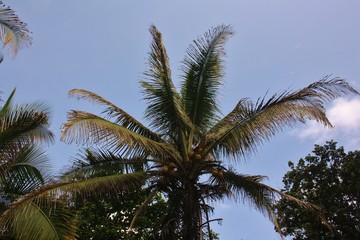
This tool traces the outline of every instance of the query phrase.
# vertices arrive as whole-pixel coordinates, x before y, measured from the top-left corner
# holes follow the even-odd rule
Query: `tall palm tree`
[[[6,7],[1,0],[0,1],[0,38],[3,44],[3,47],[7,48],[11,52],[14,57],[22,47],[31,45],[32,39],[30,36],[30,32],[28,28],[26,23],[22,22],[15,12],[10,7]],[[1,58],[0,62],[2,60],[2,56]]]
[[[227,198],[248,202],[267,216],[276,224],[272,207],[273,202],[279,197],[284,197],[312,211],[318,212],[321,218],[321,212],[316,206],[298,200],[263,183],[264,176],[238,173],[232,165],[240,162],[256,149],[259,144],[265,141],[285,127],[311,119],[331,128],[331,124],[325,114],[324,102],[349,93],[359,94],[342,79],[327,77],[300,90],[294,91],[284,91],[269,98],[260,98],[254,103],[247,98],[241,99],[232,111],[222,117],[216,98],[222,83],[225,50],[224,46],[229,37],[234,34],[230,26],[221,25],[208,31],[203,37],[196,40],[188,49],[182,68],[183,72],[181,90],[176,92],[172,79],[169,61],[160,32],[152,25],[150,31],[153,39],[150,47],[149,58],[149,69],[145,72],[146,80],[141,81],[144,97],[147,102],[145,117],[151,125],[147,127],[123,110],[97,94],[86,90],[76,89],[70,91],[70,95],[104,105],[104,117],[78,110],[73,110],[69,113],[67,123],[63,126],[62,139],[69,143],[76,142],[80,144],[96,144],[100,149],[110,151],[123,161],[102,162],[96,167],[114,164],[126,165],[142,163],[143,167],[139,169],[133,167],[125,174],[110,174],[84,180],[74,173],[69,180],[56,182],[38,189],[13,203],[10,208],[0,219],[0,227],[11,215],[13,210],[25,205],[37,197],[44,196],[52,191],[63,190],[100,192],[111,189],[122,190],[141,187],[148,188],[151,192],[135,213],[130,227],[136,227],[136,221],[155,196],[163,195],[167,202],[166,214],[152,227],[160,229],[165,239],[177,239],[180,235],[184,240],[203,239],[206,234],[211,239],[210,214],[213,209],[213,202]],[[79,169],[79,173],[96,176],[90,172],[97,169],[85,166]]]
[[[48,108],[45,104],[38,102],[16,105],[13,104],[14,90],[9,97],[0,108],[0,203],[1,207],[0,212],[2,214],[9,208],[11,203],[42,186],[49,181],[50,174],[48,173],[49,161],[40,147],[40,144],[51,144],[54,140],[54,135],[49,129],[49,123]],[[2,228],[0,238],[19,239],[52,239],[51,236],[63,234],[65,228],[61,226],[63,220],[69,220],[69,217],[63,214],[59,211],[55,215],[46,203],[40,201],[36,202],[34,201],[26,208],[18,208],[16,212],[8,219],[6,227]],[[27,227],[27,223],[32,227]],[[61,204],[58,200],[57,204]]]
[[[76,110],[71,111],[68,116],[68,122],[63,126],[62,139],[67,142],[92,143],[108,149],[128,159],[141,159],[149,165],[144,172],[147,180],[142,184],[153,191],[139,208],[132,222],[135,227],[137,217],[157,193],[163,194],[168,203],[167,215],[158,223],[167,239],[172,238],[172,234],[180,234],[185,239],[202,239],[204,233],[211,233],[209,213],[213,210],[212,203],[225,198],[247,201],[275,222],[272,204],[277,197],[283,197],[298,203],[302,206],[317,211],[316,206],[302,202],[262,183],[264,176],[242,174],[227,166],[232,163],[238,163],[250,153],[254,152],[259,144],[266,141],[284,127],[308,120],[315,120],[331,128],[331,124],[325,114],[324,102],[348,93],[359,94],[342,79],[327,77],[298,91],[284,91],[267,99],[261,97],[254,103],[247,98],[241,99],[232,111],[223,117],[220,113],[220,108],[217,102],[217,96],[222,83],[225,51],[224,46],[229,37],[235,34],[230,26],[221,25],[208,31],[203,37],[198,39],[189,47],[181,68],[183,72],[180,92],[176,91],[172,79],[169,60],[162,40],[162,36],[155,26],[151,26],[150,31],[153,38],[149,55],[149,69],[145,72],[146,80],[141,81],[142,91],[147,104],[145,115],[151,126],[146,127],[123,110],[105,99],[89,91],[78,89],[71,90],[70,95],[105,105],[104,118],[90,113]]]

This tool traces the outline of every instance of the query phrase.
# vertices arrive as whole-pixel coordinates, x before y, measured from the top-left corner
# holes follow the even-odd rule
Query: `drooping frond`
[[[204,37],[197,40],[188,48],[186,57],[182,68],[184,73],[182,86],[181,97],[182,102],[187,114],[198,131],[203,131],[209,128],[218,115],[220,109],[218,108],[217,99],[216,99],[223,75],[224,62],[223,57],[225,54],[224,46],[229,37],[234,34],[231,26],[220,25],[206,33]]]
[[[31,45],[32,39],[30,36],[30,32],[28,28],[26,23],[22,22],[20,19],[11,8],[7,7],[0,1],[0,37],[3,43],[4,47],[7,47],[11,52],[14,57],[21,48]]]
[[[13,202],[5,212],[0,216],[0,225],[1,229],[8,224],[13,214],[19,209],[26,208],[27,205],[39,201],[47,201],[47,204],[52,205],[52,199],[48,196],[59,196],[60,193],[69,192],[78,193],[82,194],[93,193],[100,195],[103,193],[107,193],[110,191],[120,191],[137,189],[144,184],[148,177],[147,172],[135,172],[137,173],[121,174],[117,174],[93,178],[79,180],[63,181],[51,183],[43,186],[25,195]]]
[[[239,174],[230,170],[224,172],[224,181],[228,186],[231,192],[230,196],[237,200],[241,200],[244,202],[248,202],[252,205],[256,207],[260,212],[269,217],[269,218],[275,225],[275,227],[279,229],[279,226],[275,217],[274,212],[273,205],[275,201],[281,197],[288,200],[309,211],[317,213],[318,217],[322,219],[325,225],[327,222],[322,213],[319,207],[311,203],[305,202],[294,197],[290,195],[286,194],[267,185],[262,183],[262,182],[266,177],[258,175],[252,176]]]
[[[139,171],[137,172],[129,173],[125,174],[121,174],[115,173],[111,175],[107,175],[103,176],[90,178],[79,180],[75,180],[71,182],[67,185],[61,186],[60,190],[84,193],[86,194],[89,193],[101,195],[103,193],[108,193],[110,189],[110,191],[117,191],[132,190],[136,189],[140,187],[144,184],[148,177],[148,173]]]
[[[152,155],[157,156],[165,154],[172,154],[173,152],[171,145],[163,142],[158,142],[141,135],[126,128],[90,113],[79,111],[71,111],[68,116],[68,122],[63,127],[61,139],[69,143],[75,142],[88,144],[93,143],[99,144],[105,146],[109,149],[115,150],[115,152],[122,153],[126,156],[130,157],[133,156],[146,156],[151,153]]]
[[[330,79],[326,78],[314,83],[303,89],[293,92],[288,91],[272,96],[269,100],[261,99],[255,104],[246,99],[240,100],[234,110],[226,116],[216,125],[210,130],[206,137],[200,145],[208,151],[214,150],[221,150],[224,155],[231,156],[242,156],[255,150],[258,145],[272,136],[286,126],[291,126],[298,122],[303,122],[307,120],[314,120],[319,122],[328,127],[332,126],[325,113],[324,103],[343,94],[359,94],[342,79],[335,78]]]
[[[123,110],[102,97],[92,92],[86,90],[78,89],[74,89],[69,91],[69,95],[77,98],[78,99],[84,99],[93,102],[101,104],[106,106],[106,109],[102,112],[106,114],[111,118],[115,118],[114,122],[139,134],[146,137],[157,141],[161,141],[161,137],[157,134],[153,132]]]
[[[148,106],[145,112],[145,117],[150,120],[150,124],[162,134],[166,134],[179,139],[179,144],[183,145],[185,130],[191,128],[190,123],[184,111],[180,105],[180,99],[179,95],[176,91],[171,78],[171,73],[169,61],[162,39],[161,33],[152,25],[150,29],[150,32],[153,38],[150,48],[149,58],[148,62],[149,66],[149,70],[144,73],[148,80],[144,81],[141,81],[142,91]]]
[[[7,219],[8,223],[3,225],[3,219],[0,220],[1,226],[6,227],[8,232],[9,231],[16,239],[23,240],[33,239],[44,240],[76,239],[76,229],[73,215],[70,211],[61,201],[57,200],[50,205],[40,199],[35,199],[34,201],[28,202],[13,210]]]

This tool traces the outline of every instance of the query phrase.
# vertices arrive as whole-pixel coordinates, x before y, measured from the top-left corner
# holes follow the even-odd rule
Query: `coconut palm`
[[[49,181],[49,161],[44,153],[40,148],[40,144],[49,144],[53,142],[54,138],[53,134],[49,129],[48,107],[42,103],[38,102],[16,105],[13,104],[15,89],[4,103],[0,109],[0,187],[1,215],[10,207],[10,203],[14,202],[18,199],[34,191]],[[61,221],[65,220],[69,220],[69,215],[65,216],[64,211],[59,211],[55,214],[47,205],[40,201],[36,202],[34,201],[25,208],[17,208],[13,215],[7,219],[6,225],[1,228],[2,229],[0,238],[21,239],[52,239],[51,236],[63,234],[65,228],[61,226]],[[57,205],[61,204],[58,200]]]
[[[177,91],[172,80],[169,60],[162,40],[162,36],[155,26],[151,26],[150,31],[153,39],[150,48],[148,64],[149,68],[145,73],[146,80],[140,81],[146,104],[145,117],[149,122],[148,128],[123,110],[95,93],[79,89],[70,90],[70,95],[104,105],[104,117],[82,111],[74,110],[69,113],[67,123],[63,126],[62,139],[67,142],[76,142],[82,144],[96,144],[130,160],[142,160],[148,164],[143,172],[146,177],[142,187],[150,188],[152,192],[139,208],[132,221],[131,227],[136,226],[136,219],[146,207],[153,197],[160,193],[164,196],[168,204],[167,213],[157,224],[167,240],[179,234],[185,239],[202,239],[211,232],[209,216],[213,209],[213,202],[228,198],[248,202],[276,223],[273,213],[272,204],[277,197],[284,197],[314,211],[318,211],[317,207],[298,200],[262,183],[264,176],[242,174],[227,166],[239,162],[255,151],[258,146],[285,127],[308,120],[315,120],[331,128],[331,124],[325,114],[324,102],[348,93],[358,93],[342,79],[327,77],[298,91],[284,91],[267,98],[260,98],[254,103],[247,98],[241,99],[232,111],[225,116],[221,115],[217,99],[218,92],[222,85],[225,52],[224,45],[233,32],[230,26],[221,25],[208,31],[203,37],[196,40],[187,50],[187,55],[182,65],[181,91]]]
[[[3,47],[7,48],[14,57],[22,47],[30,45],[32,41],[29,30],[26,23],[22,22],[15,12],[10,8],[5,6],[1,0],[0,1],[0,38],[3,43]]]
[[[164,239],[202,239],[206,236],[211,239],[211,222],[215,220],[210,218],[214,202],[227,198],[239,201],[247,201],[276,224],[272,207],[275,200],[279,197],[288,199],[312,211],[321,213],[317,207],[285,194],[263,183],[265,176],[240,174],[231,166],[242,161],[260,145],[283,128],[310,119],[332,127],[325,113],[324,103],[342,95],[350,93],[359,94],[342,79],[327,77],[304,88],[296,91],[284,91],[267,98],[260,98],[254,103],[247,98],[241,99],[232,111],[226,115],[222,115],[216,98],[222,85],[225,50],[224,45],[233,32],[230,26],[221,25],[208,31],[203,37],[198,39],[188,48],[186,57],[182,66],[181,90],[177,91],[172,80],[169,59],[162,41],[162,36],[155,26],[151,26],[150,31],[153,39],[150,47],[149,58],[149,69],[145,73],[146,79],[140,82],[146,103],[145,117],[149,124],[148,128],[122,109],[95,93],[80,89],[71,90],[69,95],[101,104],[105,107],[104,116],[77,110],[70,111],[62,132],[62,140],[69,143],[94,144],[104,151],[110,152],[122,161],[100,162],[96,167],[102,169],[111,168],[111,163],[126,166],[143,164],[142,168],[133,167],[125,174],[112,171],[99,177],[93,173],[97,168],[86,165],[78,169],[65,181],[56,182],[38,189],[15,202],[0,220],[0,224],[10,217],[13,210],[25,205],[36,198],[57,190],[88,191],[99,193],[113,189],[117,191],[141,187],[146,188],[151,192],[137,210],[131,222],[130,228],[136,227],[136,221],[150,203],[153,198],[161,194],[167,202],[166,214],[151,226],[162,232]],[[81,175],[91,176],[84,180]]]

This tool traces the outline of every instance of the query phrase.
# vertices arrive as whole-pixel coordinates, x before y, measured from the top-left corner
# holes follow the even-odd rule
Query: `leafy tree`
[[[10,7],[6,7],[1,0],[0,1],[0,39],[2,40],[3,46],[10,50],[14,57],[22,47],[30,45],[32,41],[29,30],[26,23],[22,22],[15,12]],[[0,61],[2,61],[2,56]]]
[[[164,239],[202,239],[211,232],[211,215],[213,202],[228,198],[247,202],[274,221],[273,203],[277,197],[284,197],[310,210],[317,211],[317,207],[312,204],[304,202],[262,183],[264,176],[243,174],[235,171],[231,164],[239,162],[255,150],[259,144],[267,140],[283,128],[308,119],[315,120],[327,126],[331,126],[324,109],[324,102],[346,94],[359,94],[342,79],[336,78],[326,78],[297,91],[285,91],[274,95],[268,99],[262,98],[253,103],[247,98],[241,99],[232,111],[223,117],[216,99],[222,83],[223,69],[224,45],[233,32],[231,27],[222,25],[212,29],[196,41],[189,47],[182,67],[183,71],[181,89],[178,93],[175,88],[171,76],[169,60],[159,32],[154,25],[149,29],[153,39],[150,47],[149,60],[149,69],[145,74],[146,78],[141,84],[147,105],[145,117],[151,125],[147,127],[120,108],[94,93],[79,89],[71,90],[70,94],[105,106],[104,117],[78,110],[71,111],[68,116],[68,122],[63,126],[62,139],[69,143],[94,144],[126,160],[123,165],[139,161],[144,163],[144,169],[135,169],[125,174],[111,174],[94,178],[78,179],[75,174],[72,180],[57,182],[39,189],[31,195],[26,196],[16,202],[12,207],[21,206],[30,201],[36,196],[44,196],[50,191],[61,189],[94,192],[114,191],[143,188],[150,192],[146,198],[136,211],[130,225],[130,229],[135,228],[137,220],[156,196],[163,195],[166,202],[165,216],[157,220],[156,224]],[[84,168],[80,172],[88,170]],[[8,217],[9,213],[2,218]]]
[[[331,229],[325,227],[317,217],[310,213],[305,213],[304,210],[289,202],[284,199],[277,203],[276,207],[279,211],[277,217],[280,223],[282,233],[294,239],[360,239],[360,152],[357,151],[345,153],[343,147],[336,148],[336,142],[330,141],[323,146],[315,145],[312,156],[310,154],[296,164],[289,162],[290,171],[286,173],[283,179],[284,185],[284,192],[300,199],[316,204],[323,209],[324,215],[327,220],[331,225]]]
[[[151,227],[156,220],[158,219],[165,208],[165,204],[162,198],[158,197],[154,199],[154,204],[149,207],[144,215],[140,218],[136,229],[132,229],[131,233],[129,227],[131,222],[131,218],[134,214],[137,208],[147,196],[145,191],[134,192],[113,192],[101,195],[102,196],[92,195],[85,196],[81,195],[77,195],[72,209],[76,211],[76,218],[79,230],[76,235],[80,236],[76,239],[91,239],[95,240],[110,239],[135,239],[144,239],[148,240],[163,239],[160,235],[160,233],[153,232]]]
[[[10,203],[28,194],[30,194],[49,180],[48,165],[48,160],[41,149],[39,144],[48,143],[52,143],[54,139],[53,133],[49,129],[48,108],[43,104],[39,102],[17,105],[12,104],[15,89],[0,108],[0,213],[4,214],[11,208]],[[64,216],[60,219],[59,210],[56,214],[46,203],[39,201],[35,201],[27,205],[26,209],[21,206],[14,209],[3,224],[0,238],[13,239],[56,239],[51,236],[61,236],[65,230],[61,225],[60,220],[64,220],[69,221],[69,218]],[[57,202],[59,208],[60,202]]]

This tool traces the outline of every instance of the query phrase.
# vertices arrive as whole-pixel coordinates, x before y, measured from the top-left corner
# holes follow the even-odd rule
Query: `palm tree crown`
[[[240,100],[233,110],[222,117],[216,99],[222,84],[224,48],[226,42],[234,33],[230,26],[221,25],[208,31],[203,37],[196,40],[187,50],[187,56],[183,62],[182,69],[181,91],[177,92],[173,84],[169,61],[160,32],[152,25],[150,30],[153,40],[150,46],[148,69],[145,73],[146,80],[141,81],[142,91],[147,104],[145,115],[151,126],[146,127],[123,110],[96,94],[85,90],[77,89],[70,91],[70,95],[102,104],[106,107],[104,111],[105,118],[86,112],[74,110],[69,113],[68,122],[63,126],[62,139],[68,142],[86,143],[90,141],[108,149],[124,158],[131,159],[141,159],[148,164],[144,172],[146,181],[142,185],[151,189],[154,194],[150,195],[135,215],[131,227],[135,226],[137,217],[157,192],[163,194],[168,202],[167,215],[156,224],[168,239],[179,235],[184,239],[202,239],[205,234],[210,234],[210,224],[209,213],[213,210],[211,202],[225,198],[231,198],[247,200],[274,221],[272,203],[278,196],[290,199],[305,207],[317,210],[315,206],[300,201],[262,183],[264,176],[253,176],[241,174],[223,164],[231,159],[238,160],[255,150],[259,143],[266,141],[273,135],[284,127],[311,119],[330,127],[331,124],[325,114],[324,102],[340,96],[345,93],[358,93],[342,79],[328,77],[297,91],[285,91],[274,95],[268,99],[260,98],[255,104],[246,98]]]

